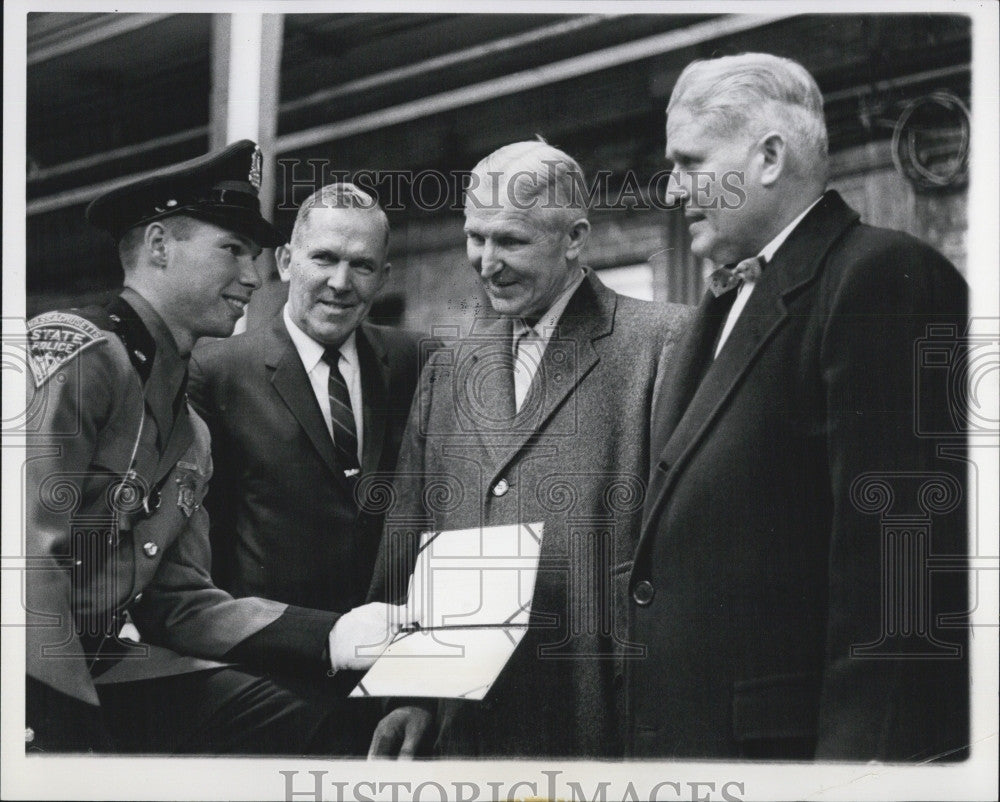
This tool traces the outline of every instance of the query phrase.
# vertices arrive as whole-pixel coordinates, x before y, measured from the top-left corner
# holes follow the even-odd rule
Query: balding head
[[[519,209],[536,213],[538,223],[561,227],[588,217],[586,185],[582,168],[571,156],[543,141],[522,141],[503,146],[480,161],[473,169],[466,197],[466,213],[470,207],[483,208],[502,199]]]
[[[465,204],[465,227],[468,260],[479,276],[493,309],[502,315],[531,319],[540,316],[565,292],[572,288],[582,275],[578,259],[589,233],[582,170],[573,158],[543,141],[512,143],[490,154],[473,169]]]
[[[306,226],[310,213],[315,209],[354,209],[371,212],[376,225],[384,232],[384,246],[387,251],[390,227],[387,215],[373,196],[348,181],[327,185],[316,191],[301,204],[298,210],[292,233],[292,242],[296,242],[296,237],[300,237]]]

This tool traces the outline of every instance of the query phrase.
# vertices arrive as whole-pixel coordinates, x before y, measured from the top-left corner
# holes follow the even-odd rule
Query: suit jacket
[[[27,672],[29,677],[77,702],[98,705],[94,675],[102,682],[140,680],[219,666],[253,653],[322,670],[322,652],[336,615],[256,598],[236,599],[214,586],[210,578],[209,522],[202,501],[212,473],[208,429],[183,400],[184,367],[165,326],[140,296],[127,289],[109,311],[91,310],[85,318],[74,313],[52,312],[28,323],[37,374],[29,393],[29,407],[34,413],[26,473],[27,620]],[[144,635],[140,646],[116,637],[129,613]],[[66,359],[52,365],[45,342],[75,342]]]
[[[216,473],[206,504],[213,518],[213,577],[237,597],[253,595],[342,613],[365,601],[383,523],[375,508],[362,499],[361,512],[354,495],[394,468],[420,365],[419,343],[411,334],[363,323],[356,335],[364,402],[362,471],[360,481],[346,478],[337,462],[334,446],[306,373],[279,311],[265,327],[196,349],[191,364],[191,401],[209,423]]]
[[[964,628],[938,616],[966,612],[964,437],[948,414],[962,409],[947,387],[954,374],[920,357],[927,340],[942,339],[958,370],[967,312],[967,286],[949,262],[913,237],[862,225],[836,192],[828,192],[774,254],[717,359],[707,364],[721,318],[717,300],[707,295],[665,381],[653,422],[653,461],[642,532],[630,583],[631,636],[648,654],[629,665],[631,749],[636,756],[745,757],[908,760],[950,755],[967,743],[968,693]],[[951,571],[932,570],[931,558],[952,563]]]
[[[402,448],[370,598],[401,600],[413,565],[413,546],[421,531],[544,521],[540,568],[531,602],[534,622],[485,700],[478,702],[444,702],[440,711],[435,751],[443,755],[565,755],[610,756],[622,754],[619,709],[622,656],[630,650],[625,642],[624,591],[638,529],[648,457],[648,425],[655,380],[669,357],[689,312],[684,306],[651,304],[615,294],[590,271],[570,300],[544,355],[520,414],[507,423],[484,391],[492,373],[490,354],[510,352],[510,327],[499,320],[481,319],[468,338],[447,343],[427,362]]]

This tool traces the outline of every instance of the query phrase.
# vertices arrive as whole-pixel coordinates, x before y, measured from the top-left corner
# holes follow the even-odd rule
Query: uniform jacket
[[[36,376],[28,395],[34,429],[25,466],[27,574],[27,671],[30,676],[80,701],[98,704],[92,672],[104,682],[144,679],[202,669],[255,652],[320,667],[326,638],[337,616],[256,598],[236,599],[214,586],[210,578],[209,520],[201,503],[212,473],[208,429],[185,402],[183,391],[185,367],[162,320],[138,294],[126,289],[108,313],[92,309],[87,318],[70,313],[49,313],[28,324]],[[142,645],[116,641],[127,611],[142,632]],[[40,343],[56,339],[78,346],[61,362]],[[98,653],[116,654],[110,671]]]
[[[192,360],[190,389],[192,402],[210,426],[216,477],[206,503],[213,519],[214,578],[236,596],[258,595],[284,602],[343,612],[365,601],[383,523],[377,514],[359,510],[355,497],[356,479],[345,478],[310,382],[280,312],[261,329],[198,348]],[[357,329],[356,343],[361,367],[364,409],[361,489],[369,485],[364,478],[393,470],[420,368],[419,343],[414,335],[365,323]]]
[[[967,551],[962,430],[949,413],[961,412],[946,386],[961,369],[959,338],[964,335],[968,293],[961,277],[943,257],[909,235],[864,226],[836,192],[829,192],[803,219],[767,265],[727,342],[709,367],[710,354],[723,316],[719,300],[707,295],[664,383],[653,420],[652,466],[641,537],[630,582],[631,638],[646,650],[646,658],[628,663],[631,747],[635,756],[728,758],[925,759],[967,745],[968,694],[964,630],[959,619],[944,627],[937,616],[967,609],[962,556]],[[947,358],[934,362],[921,357],[929,343]],[[928,558],[941,559],[960,570],[930,570]]]
[[[540,568],[532,602],[533,621],[543,626],[529,630],[483,702],[444,702],[439,716],[436,751],[446,755],[568,755],[611,756],[622,753],[618,702],[623,654],[628,651],[622,602],[639,523],[648,459],[648,422],[656,377],[668,359],[689,312],[684,306],[651,304],[615,294],[590,271],[572,296],[548,345],[521,411],[507,426],[493,424],[502,418],[479,391],[489,379],[490,355],[510,349],[510,324],[484,318],[466,339],[448,343],[432,356],[423,373],[404,442],[372,589],[372,598],[403,598],[413,563],[409,550],[421,531],[536,522],[544,522]]]

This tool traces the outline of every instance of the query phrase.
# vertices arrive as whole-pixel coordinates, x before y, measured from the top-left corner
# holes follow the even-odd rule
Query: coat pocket
[[[820,686],[820,675],[806,672],[773,675],[734,682],[733,690],[733,735],[742,756],[778,759],[810,759],[815,745]]]

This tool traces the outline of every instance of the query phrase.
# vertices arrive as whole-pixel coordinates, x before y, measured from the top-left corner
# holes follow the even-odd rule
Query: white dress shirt
[[[305,369],[332,441],[333,430],[328,387],[330,368],[322,358],[326,348],[301,330],[291,319],[287,302],[283,310],[284,323]],[[360,365],[356,344],[356,332],[352,331],[346,341],[341,345],[338,366],[348,389],[357,432],[358,452],[358,460],[361,464],[363,449],[363,413]]]
[[[744,280],[737,289],[737,297],[727,317],[713,355],[717,357],[748,301],[755,287],[756,281]],[[758,253],[769,263],[779,248],[811,209],[820,201],[819,197],[793,220],[773,239]]]
[[[520,317],[513,320],[513,342],[515,405],[516,411],[520,411],[539,366],[545,349],[571,297],[582,282],[585,275],[582,268],[570,287],[561,293],[533,327],[529,327]]]

